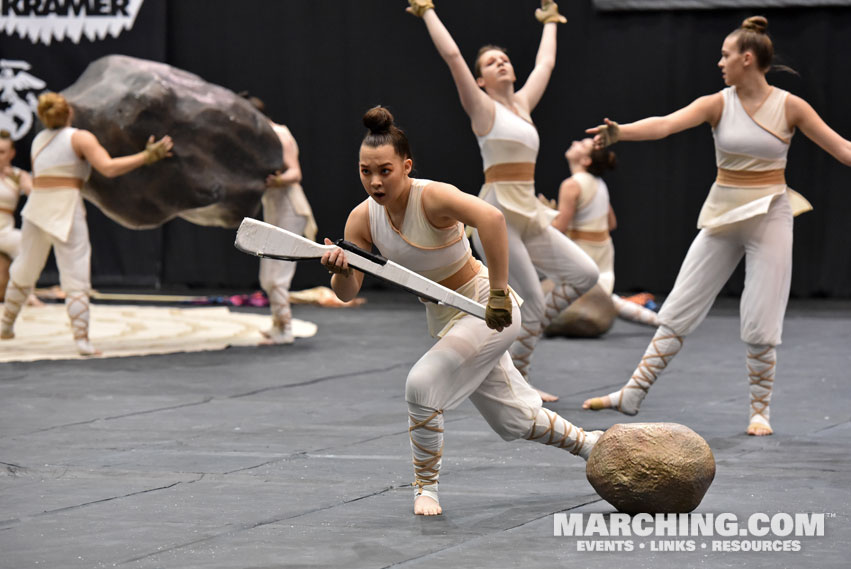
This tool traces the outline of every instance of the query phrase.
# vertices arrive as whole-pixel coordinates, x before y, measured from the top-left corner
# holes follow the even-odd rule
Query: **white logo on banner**
[[[46,82],[28,73],[31,65],[25,61],[0,59],[0,130],[6,130],[10,132],[13,140],[19,140],[25,136],[32,127],[34,114],[37,110],[37,99],[33,91],[38,91],[46,88]]]
[[[27,38],[33,43],[41,42],[47,45],[54,39],[61,41],[65,39],[78,43],[84,34],[90,41],[103,40],[108,34],[116,38],[122,31],[132,29],[137,15],[144,0],[0,0],[0,32]]]

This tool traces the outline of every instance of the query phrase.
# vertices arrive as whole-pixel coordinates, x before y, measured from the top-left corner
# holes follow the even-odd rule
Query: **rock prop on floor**
[[[715,465],[713,453],[704,439],[686,426],[674,423],[631,423],[614,425],[600,438],[591,453],[586,465],[587,478],[598,494],[621,512],[632,514],[641,513],[686,513],[696,509],[714,479]]]
[[[596,286],[576,300],[554,319],[544,332],[547,337],[557,336],[587,338],[597,337],[607,332],[612,326],[617,315],[616,309],[610,296],[597,284]]]
[[[232,91],[205,81],[198,76],[165,64],[125,56],[111,55],[93,61],[75,83],[62,92],[74,109],[73,125],[92,131],[112,156],[132,154],[143,150],[150,133],[157,138],[169,133],[174,141],[174,156],[119,177],[108,179],[94,171],[83,189],[84,196],[96,204],[112,219],[129,228],[139,229],[155,227],[175,217],[208,226],[236,227],[244,216],[255,216],[258,211],[267,175],[283,168],[281,145],[265,116]]]

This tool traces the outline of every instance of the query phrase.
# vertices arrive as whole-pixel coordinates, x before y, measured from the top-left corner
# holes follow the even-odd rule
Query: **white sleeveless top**
[[[744,109],[734,87],[728,87],[722,91],[724,106],[721,118],[713,131],[715,142],[717,167],[725,170],[755,172],[785,169],[789,145],[794,132],[789,126],[785,114],[785,104],[788,92],[774,87],[760,107],[751,115]],[[784,184],[776,184],[757,187],[737,187],[716,183],[712,187],[698,218],[698,228],[715,228],[766,213],[774,198],[783,193],[788,194],[794,216],[812,209],[808,201]]]
[[[573,179],[580,185],[580,194],[575,214],[568,229],[599,232],[608,230],[609,194],[606,183],[600,178],[586,172],[581,172],[573,175]]]
[[[465,234],[463,224],[457,222],[447,228],[436,228],[427,219],[422,206],[422,192],[431,180],[413,179],[401,229],[394,226],[386,209],[368,197],[370,231],[373,243],[383,256],[433,281],[441,281],[454,274],[470,261],[471,254],[470,244]]]
[[[12,176],[8,176],[0,175],[0,210],[8,210],[13,212],[16,209],[20,194],[20,189],[19,185]],[[20,169],[13,167],[13,175],[16,176],[20,175]],[[0,215],[12,215],[8,213],[0,211]]]
[[[46,129],[36,136],[32,144],[33,168],[33,177],[46,176],[71,177],[87,181],[91,171],[90,164],[76,155],[71,144],[71,137],[77,129],[70,127],[59,129]],[[59,188],[39,188],[32,191],[22,212],[22,217],[63,242],[67,240],[70,232],[75,210],[81,202],[80,191],[75,187]]]
[[[477,137],[482,157],[484,171],[496,164],[511,163],[535,163],[539,149],[540,143],[539,135],[535,126],[522,118],[497,101],[493,101],[495,107],[493,125],[487,134]]]

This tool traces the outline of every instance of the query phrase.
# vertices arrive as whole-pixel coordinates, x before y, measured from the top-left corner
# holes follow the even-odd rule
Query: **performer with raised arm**
[[[269,175],[266,180],[267,189],[262,198],[264,221],[304,236],[312,241],[316,238],[317,227],[312,211],[301,185],[302,171],[300,166],[298,145],[290,130],[284,125],[275,122],[268,120],[280,141],[282,148],[284,169]],[[295,262],[263,258],[260,262],[260,283],[269,300],[273,326],[262,332],[270,344],[291,344],[294,340],[292,328],[292,314],[289,296],[289,289],[297,267]],[[251,96],[247,99],[257,110],[265,114],[265,105],[261,99]]]
[[[470,71],[455,42],[436,14],[431,0],[409,0],[409,12],[423,19],[434,45],[449,67],[463,107],[470,118],[473,132],[478,138],[486,179],[479,196],[502,211],[507,223],[510,266],[509,282],[525,300],[522,309],[522,330],[510,351],[514,363],[527,381],[533,351],[543,331],[553,319],[573,301],[595,285],[599,273],[593,260],[565,236],[550,225],[556,213],[537,200],[534,184],[534,170],[539,147],[538,132],[531,119],[531,113],[542,97],[555,64],[557,24],[566,22],[553,1],[544,0],[535,15],[544,26],[534,68],[522,88],[515,91],[516,78],[510,59],[503,48],[487,45],[480,49],[475,61],[475,75]],[[555,288],[545,296],[539,277],[540,271],[554,282]],[[545,401],[556,401],[556,396],[540,391]],[[474,233],[474,245],[481,252],[480,236]]]
[[[790,140],[796,128],[846,166],[851,164],[851,143],[832,130],[805,100],[768,84],[765,73],[772,68],[773,44],[766,32],[767,20],[762,16],[749,17],[724,40],[718,64],[728,89],[700,98],[668,116],[647,118],[624,126],[606,119],[605,124],[588,130],[600,146],[623,140],[657,140],[707,122],[713,127],[718,173],[698,218],[699,231],[686,256],[675,283],[658,316],[661,324],[636,370],[623,388],[607,395],[585,401],[582,407],[591,409],[614,408],[628,415],[636,414],[649,388],[681,348],[683,337],[692,332],[705,317],[718,293],[743,256],[746,264],[745,286],[741,299],[741,338],[747,345],[747,365],[750,387],[750,414],[747,433],[751,435],[772,435],[768,414],[776,365],[775,347],[780,344],[784,314],[789,294],[791,275],[793,216],[811,209],[809,202],[786,186],[784,171]]]
[[[450,307],[429,303],[426,308],[429,331],[439,341],[411,368],[405,385],[415,477],[414,514],[436,515],[442,512],[438,499],[438,481],[443,447],[444,411],[453,408],[469,397],[492,428],[505,440],[524,438],[565,449],[586,459],[601,433],[584,431],[542,406],[541,398],[516,369],[507,351],[520,329],[519,300],[508,287],[507,231],[500,210],[446,183],[410,178],[413,162],[407,137],[395,124],[390,111],[377,106],[363,115],[368,131],[360,147],[359,163],[361,182],[369,197],[352,210],[345,225],[345,239],[368,251],[377,246],[383,256],[476,301],[487,303],[485,321]],[[345,250],[336,247],[324,254],[321,261],[332,274],[331,287],[343,302],[355,297],[362,284],[364,274],[349,267]],[[489,266],[484,266],[472,258],[470,244],[464,232],[464,224],[477,228]]]
[[[606,171],[615,167],[616,161],[615,153],[606,148],[595,148],[591,138],[573,142],[565,154],[572,175],[560,184],[557,206],[558,213],[552,225],[567,235],[595,261],[600,271],[598,284],[611,298],[619,317],[634,322],[651,326],[659,326],[656,312],[614,294],[614,248],[610,234],[617,226],[615,213],[610,203],[608,187],[601,176]]]
[[[77,351],[82,355],[99,355],[88,338],[89,320],[90,261],[91,252],[85,209],[80,191],[93,166],[103,176],[116,177],[171,155],[172,141],[167,135],[157,141],[151,135],[144,150],[131,155],[112,158],[91,132],[71,127],[73,112],[67,100],[59,93],[45,93],[39,97],[38,116],[46,128],[35,137],[32,147],[33,189],[22,212],[21,251],[10,267],[10,277],[6,292],[3,313],[0,319],[0,339],[14,338],[14,324],[23,304],[35,285],[52,247],[55,255]]]

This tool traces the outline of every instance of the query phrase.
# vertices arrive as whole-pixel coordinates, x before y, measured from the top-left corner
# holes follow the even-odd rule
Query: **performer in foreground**
[[[605,124],[588,130],[600,146],[623,140],[656,140],[707,122],[713,127],[718,173],[697,221],[700,229],[686,256],[671,293],[658,315],[661,324],[636,370],[623,389],[584,402],[583,409],[614,408],[628,415],[636,414],[649,388],[681,348],[683,337],[692,332],[706,316],[714,300],[744,255],[746,266],[745,286],[741,299],[741,338],[747,345],[747,365],[750,387],[749,435],[772,435],[768,414],[776,367],[776,347],[780,342],[791,277],[793,216],[812,208],[805,199],[787,187],[784,174],[789,143],[796,128],[846,166],[851,164],[851,143],[832,130],[805,100],[768,84],[765,73],[772,68],[773,45],[766,32],[767,20],[760,16],[750,17],[724,40],[718,65],[728,89],[700,98],[668,116],[647,118],[624,126],[606,119]]]
[[[439,340],[411,369],[405,382],[415,479],[414,514],[435,515],[442,513],[438,498],[438,482],[443,447],[444,411],[453,408],[469,397],[491,427],[505,440],[524,438],[565,449],[586,459],[601,433],[584,431],[543,406],[540,397],[515,368],[507,351],[520,329],[519,300],[508,287],[507,231],[500,210],[446,183],[410,178],[413,161],[407,136],[395,124],[390,111],[376,106],[362,117],[368,131],[360,147],[359,163],[361,182],[369,197],[352,210],[345,226],[345,239],[368,251],[374,246],[387,258],[468,297],[487,305],[486,322],[446,305],[426,304],[429,332]],[[354,298],[362,285],[363,274],[349,268],[344,250],[337,248],[324,254],[321,261],[332,274],[331,287],[343,302]],[[472,259],[470,245],[464,231],[464,224],[477,228],[489,266]]]
[[[523,299],[521,332],[510,351],[514,364],[528,381],[532,354],[543,331],[571,302],[592,288],[598,280],[598,270],[592,259],[566,237],[550,225],[556,213],[537,200],[534,184],[534,170],[539,147],[539,137],[530,115],[542,97],[555,64],[557,24],[566,22],[553,1],[543,0],[535,16],[544,26],[534,68],[523,87],[515,92],[515,72],[504,48],[488,45],[481,48],[475,62],[475,75],[470,71],[455,42],[436,14],[431,0],[410,0],[409,12],[423,19],[434,45],[450,69],[463,107],[470,118],[472,129],[479,141],[486,181],[478,196],[502,211],[507,224],[510,265],[509,281]],[[556,286],[545,296],[538,273],[544,273]],[[555,395],[539,391],[546,402],[558,400]],[[480,236],[474,232],[474,244],[481,253]]]
[[[104,176],[115,177],[170,156],[173,141],[167,135],[156,142],[151,135],[143,151],[123,157],[112,158],[91,132],[71,127],[73,112],[67,100],[59,93],[44,93],[38,99],[38,116],[46,128],[33,139],[31,159],[33,167],[33,190],[22,212],[21,249],[11,266],[0,326],[0,339],[14,338],[14,324],[24,302],[32,290],[53,246],[60,277],[60,284],[66,295],[65,302],[77,351],[86,356],[99,354],[89,340],[90,245],[85,210],[80,190],[93,167]]]
[[[580,141],[574,141],[565,154],[572,175],[561,183],[557,205],[558,214],[551,224],[565,234],[594,260],[600,271],[598,284],[611,298],[619,317],[630,321],[655,327],[659,325],[656,312],[614,294],[614,248],[610,234],[617,226],[615,213],[610,204],[608,188],[601,176],[606,171],[615,167],[616,161],[615,153],[606,148],[595,148],[592,138],[586,138]]]
[[[278,137],[282,146],[284,170],[268,175],[266,182],[267,188],[262,198],[264,221],[304,236],[315,241],[317,228],[312,211],[301,186],[302,172],[300,167],[298,146],[295,139],[287,127],[269,120],[270,124]],[[292,328],[292,314],[289,296],[289,289],[297,267],[295,262],[262,258],[260,262],[259,281],[269,300],[272,319],[272,327],[262,333],[271,344],[291,344],[294,340]],[[248,97],[249,102],[258,110],[265,114],[265,104],[258,97]]]

